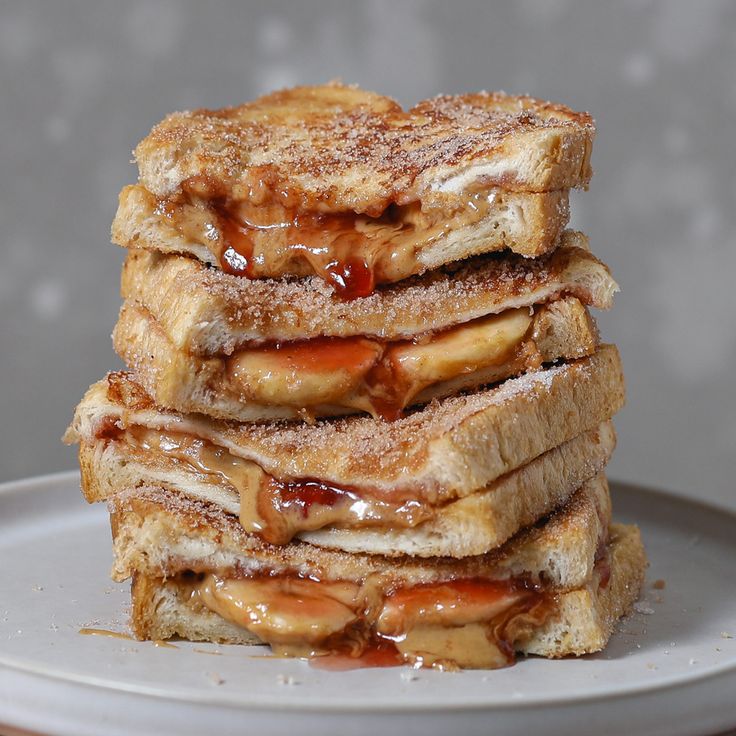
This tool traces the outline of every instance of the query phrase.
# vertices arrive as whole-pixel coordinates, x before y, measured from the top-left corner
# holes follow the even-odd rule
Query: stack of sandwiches
[[[88,501],[108,501],[114,542],[113,579],[132,579],[132,630],[138,638],[269,644],[278,655],[306,657],[323,666],[391,665],[494,668],[512,663],[517,652],[554,657],[600,651],[639,593],[646,561],[637,528],[613,523],[605,468],[616,443],[611,419],[625,401],[618,350],[601,342],[589,308],[608,309],[617,287],[606,266],[591,254],[585,235],[567,229],[569,188],[588,187],[594,124],[589,115],[530,98],[487,93],[437,97],[405,111],[391,99],[339,84],[283,90],[238,107],[171,114],[136,149],[140,182],[123,190],[113,228],[113,241],[129,250],[122,277],[123,306],[112,340],[128,368],[93,385],[78,407],[66,440],[78,443],[83,492]]]

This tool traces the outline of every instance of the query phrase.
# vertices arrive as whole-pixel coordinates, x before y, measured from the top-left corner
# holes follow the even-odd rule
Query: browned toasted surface
[[[607,644],[619,619],[630,611],[639,596],[648,562],[639,529],[635,525],[612,524],[606,559],[611,576],[605,585],[590,584],[576,591],[571,591],[559,597],[557,614],[550,619],[541,627],[532,631],[528,640],[520,643],[519,649],[525,653],[557,658],[563,656],[588,654],[602,650]]]
[[[392,99],[354,87],[334,84],[282,90],[237,107],[174,113],[157,125],[135,150],[143,185],[156,196],[167,196],[177,191],[185,181],[198,176],[197,186],[212,196],[225,196],[258,204],[281,200],[309,210],[379,213],[389,204],[414,201],[431,189],[439,189],[451,176],[475,166],[486,166],[484,181],[510,189],[540,191],[586,185],[590,177],[589,157],[594,133],[593,118],[560,105],[501,93],[481,93],[431,98],[405,111]]]
[[[601,471],[609,459],[615,444],[615,435],[611,422],[604,422],[598,427],[552,449],[474,493],[440,506],[423,506],[425,521],[410,527],[398,525],[389,520],[366,527],[352,519],[325,519],[320,529],[314,529],[314,517],[309,510],[300,519],[290,515],[295,533],[302,524],[314,530],[300,533],[301,538],[315,545],[350,552],[364,552],[394,557],[409,555],[423,557],[443,556],[464,557],[482,554],[501,545],[522,528],[537,521],[565,502],[579,488]],[[82,491],[89,502],[107,500],[128,489],[149,486],[161,486],[178,495],[201,500],[235,516],[240,514],[242,489],[238,490],[233,480],[214,473],[203,473],[202,464],[188,464],[182,457],[170,458],[163,453],[132,448],[124,439],[80,444],[79,457]],[[586,545],[577,545],[568,558],[585,558]],[[377,509],[370,497],[364,496],[365,511],[368,516]],[[279,539],[279,545],[289,540]]]
[[[204,266],[196,259],[138,251],[129,253],[122,274],[122,295],[145,306],[176,346],[200,354],[228,353],[248,343],[305,339],[322,336],[347,337],[357,335],[373,336],[389,340],[409,337],[508,309],[549,301],[564,293],[576,297],[589,307],[610,308],[617,285],[607,268],[587,250],[587,240],[581,233],[566,231],[561,246],[548,257],[531,260],[505,254],[477,258],[376,290],[371,296],[346,302],[338,298],[324,280],[315,277],[296,280],[252,280],[231,276]]]

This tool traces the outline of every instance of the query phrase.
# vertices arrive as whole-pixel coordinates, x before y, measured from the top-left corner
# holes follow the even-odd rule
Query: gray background
[[[595,114],[599,128],[593,161],[596,172],[590,192],[574,196],[574,224],[589,233],[594,251],[611,266],[623,289],[613,311],[600,319],[606,338],[620,344],[628,376],[629,402],[617,421],[620,440],[610,475],[736,506],[736,387],[732,373],[736,367],[736,149],[733,138],[736,109],[736,4],[727,2],[591,2],[534,0],[512,3],[386,0],[363,2],[238,3],[234,2],[0,2],[0,481],[74,467],[75,453],[58,441],[84,388],[118,364],[108,340],[119,307],[118,274],[123,254],[107,241],[118,189],[135,178],[129,151],[165,113],[177,109],[235,103],[280,86],[339,78],[394,96],[406,104],[436,93],[498,88],[556,99]]]

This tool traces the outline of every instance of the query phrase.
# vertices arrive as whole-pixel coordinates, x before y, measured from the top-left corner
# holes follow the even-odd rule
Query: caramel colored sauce
[[[252,493],[256,493],[263,471],[256,464],[232,454],[226,448],[220,447],[204,439],[182,432],[157,430],[137,425],[126,428],[123,438],[131,452],[138,452],[155,456],[162,456],[197,473],[223,480],[237,489],[250,489]]]
[[[393,642],[380,640],[370,642],[359,656],[335,652],[320,656],[309,657],[309,663],[312,668],[330,671],[345,671],[359,669],[393,667],[405,664],[405,660]]]
[[[192,589],[191,595],[194,600],[229,621],[247,629],[272,645],[301,649],[305,647],[310,650],[346,628],[356,620],[358,586],[351,583],[328,583],[290,576],[229,579],[206,574],[203,580]]]
[[[219,265],[224,272],[233,275],[254,278],[255,274],[253,267],[253,256],[254,246],[248,230],[218,208],[213,208],[218,214],[218,222],[223,242],[219,256]]]
[[[297,533],[331,526],[357,528],[372,526],[413,527],[431,518],[435,512],[428,504],[410,499],[396,502],[374,497],[355,488],[338,486],[317,480],[304,479],[285,482],[270,478],[259,486],[256,504],[256,518],[250,517],[242,504],[240,519],[247,531],[257,531],[264,540],[274,544],[287,544]]]
[[[233,455],[226,449],[201,438],[182,432],[156,430],[133,425],[126,430],[123,437],[130,453],[140,452],[160,462],[161,456],[192,472],[212,477],[217,482],[224,481],[240,494],[240,520],[246,531],[257,534],[266,541],[275,544],[286,544],[299,532],[331,525],[357,527],[388,525],[402,527],[412,527],[432,517],[434,511],[430,505],[396,493],[390,501],[369,489],[343,486],[313,479],[278,480],[266,473],[255,463]]]
[[[472,578],[392,589],[369,579],[361,583],[329,582],[286,575],[228,578],[207,574],[190,588],[190,600],[194,606],[204,606],[231,622],[247,629],[271,646],[277,656],[309,657],[314,668],[334,670],[392,666],[404,663],[443,669],[470,667],[494,668],[513,664],[515,643],[533,627],[542,624],[555,610],[555,598],[520,579],[497,581]]]
[[[89,628],[85,627],[80,629],[78,633],[82,635],[101,636],[112,638],[135,641],[133,637],[127,634],[99,628]]]
[[[287,193],[258,204],[259,198],[250,191],[248,200],[231,200],[211,182],[195,177],[182,183],[182,192],[169,199],[159,200],[156,213],[167,218],[175,228],[189,239],[206,246],[213,254],[222,270],[232,275],[250,278],[273,278],[285,275],[316,275],[332,285],[337,295],[345,300],[369,296],[379,284],[393,282],[421,270],[416,252],[453,229],[474,224],[488,215],[495,197],[494,192],[482,191],[447,197],[445,201],[423,209],[419,203],[391,205],[376,216],[352,213],[330,214],[302,210]]]
[[[266,258],[265,253],[258,254],[255,240],[257,235],[275,229],[281,230],[281,239],[286,241],[282,247],[287,257],[293,259],[301,257],[314,273],[332,285],[338,295],[346,300],[370,295],[375,289],[379,259],[376,249],[361,248],[365,239],[356,229],[357,215],[300,215],[294,212],[284,211],[281,222],[262,225],[237,214],[239,208],[214,201],[211,206],[216,213],[222,240],[218,263],[222,270],[232,275],[258,278],[258,258],[262,263]]]
[[[89,628],[85,627],[80,629],[78,633],[82,635],[95,636],[101,636],[132,641],[137,641],[133,637],[127,634],[99,628]],[[153,640],[153,645],[157,648],[166,648],[179,649],[176,646],[168,642],[161,640]]]

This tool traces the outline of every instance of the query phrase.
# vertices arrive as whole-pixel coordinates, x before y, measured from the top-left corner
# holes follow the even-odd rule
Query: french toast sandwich
[[[465,558],[389,558],[321,550],[303,542],[280,547],[253,540],[232,517],[205,502],[188,500],[157,487],[142,487],[116,496],[110,504],[114,543],[114,578],[132,578],[132,629],[140,639],[166,639],[176,635],[190,640],[232,643],[268,643],[277,654],[384,664],[407,663],[445,668],[503,666],[512,662],[516,652],[554,657],[598,651],[606,644],[616,620],[629,610],[638,593],[644,566],[643,550],[637,528],[614,524],[609,528],[610,500],[604,475],[597,475],[582,485],[563,506],[488,555]]]
[[[605,471],[617,441],[612,419],[625,403],[624,377],[617,348],[601,341],[592,309],[610,309],[618,286],[606,265],[592,254],[586,235],[569,228],[571,189],[589,187],[595,123],[589,114],[530,97],[487,92],[435,97],[405,108],[390,98],[340,83],[284,89],[238,106],[170,114],[135,148],[139,181],[123,188],[112,228],[113,241],[127,250],[121,281],[122,305],[112,342],[126,366],[92,385],[77,407],[64,441],[78,444],[82,491],[88,502],[107,502],[113,537],[113,580],[131,580],[131,630],[138,639],[184,639],[235,644],[268,644],[278,656],[306,657],[331,668],[406,664],[444,669],[505,667],[519,654],[559,657],[600,651],[637,598],[647,560],[637,527],[614,523]]]
[[[232,108],[175,113],[157,125],[135,150],[140,176],[138,184],[123,190],[113,228],[113,240],[125,247],[185,253],[229,271],[253,278],[318,275],[344,295],[365,296],[381,283],[391,283],[469,256],[507,248],[530,257],[553,250],[568,219],[568,189],[587,186],[591,175],[590,154],[595,131],[591,116],[528,97],[483,93],[432,98],[405,111],[393,100],[353,87],[333,84],[284,90]]]
[[[624,388],[618,355],[613,346],[603,346],[592,356],[511,379],[494,388],[437,401],[393,423],[360,416],[309,423],[241,423],[160,410],[128,373],[113,374],[92,387],[78,408],[67,440],[79,442],[83,487],[89,501],[102,500],[128,487],[161,482],[187,495],[213,501],[239,516],[245,528],[274,542],[286,543],[300,533],[316,544],[375,553],[461,556],[490,550],[564,501],[580,484],[605,466],[616,442],[610,419],[624,402]]]

